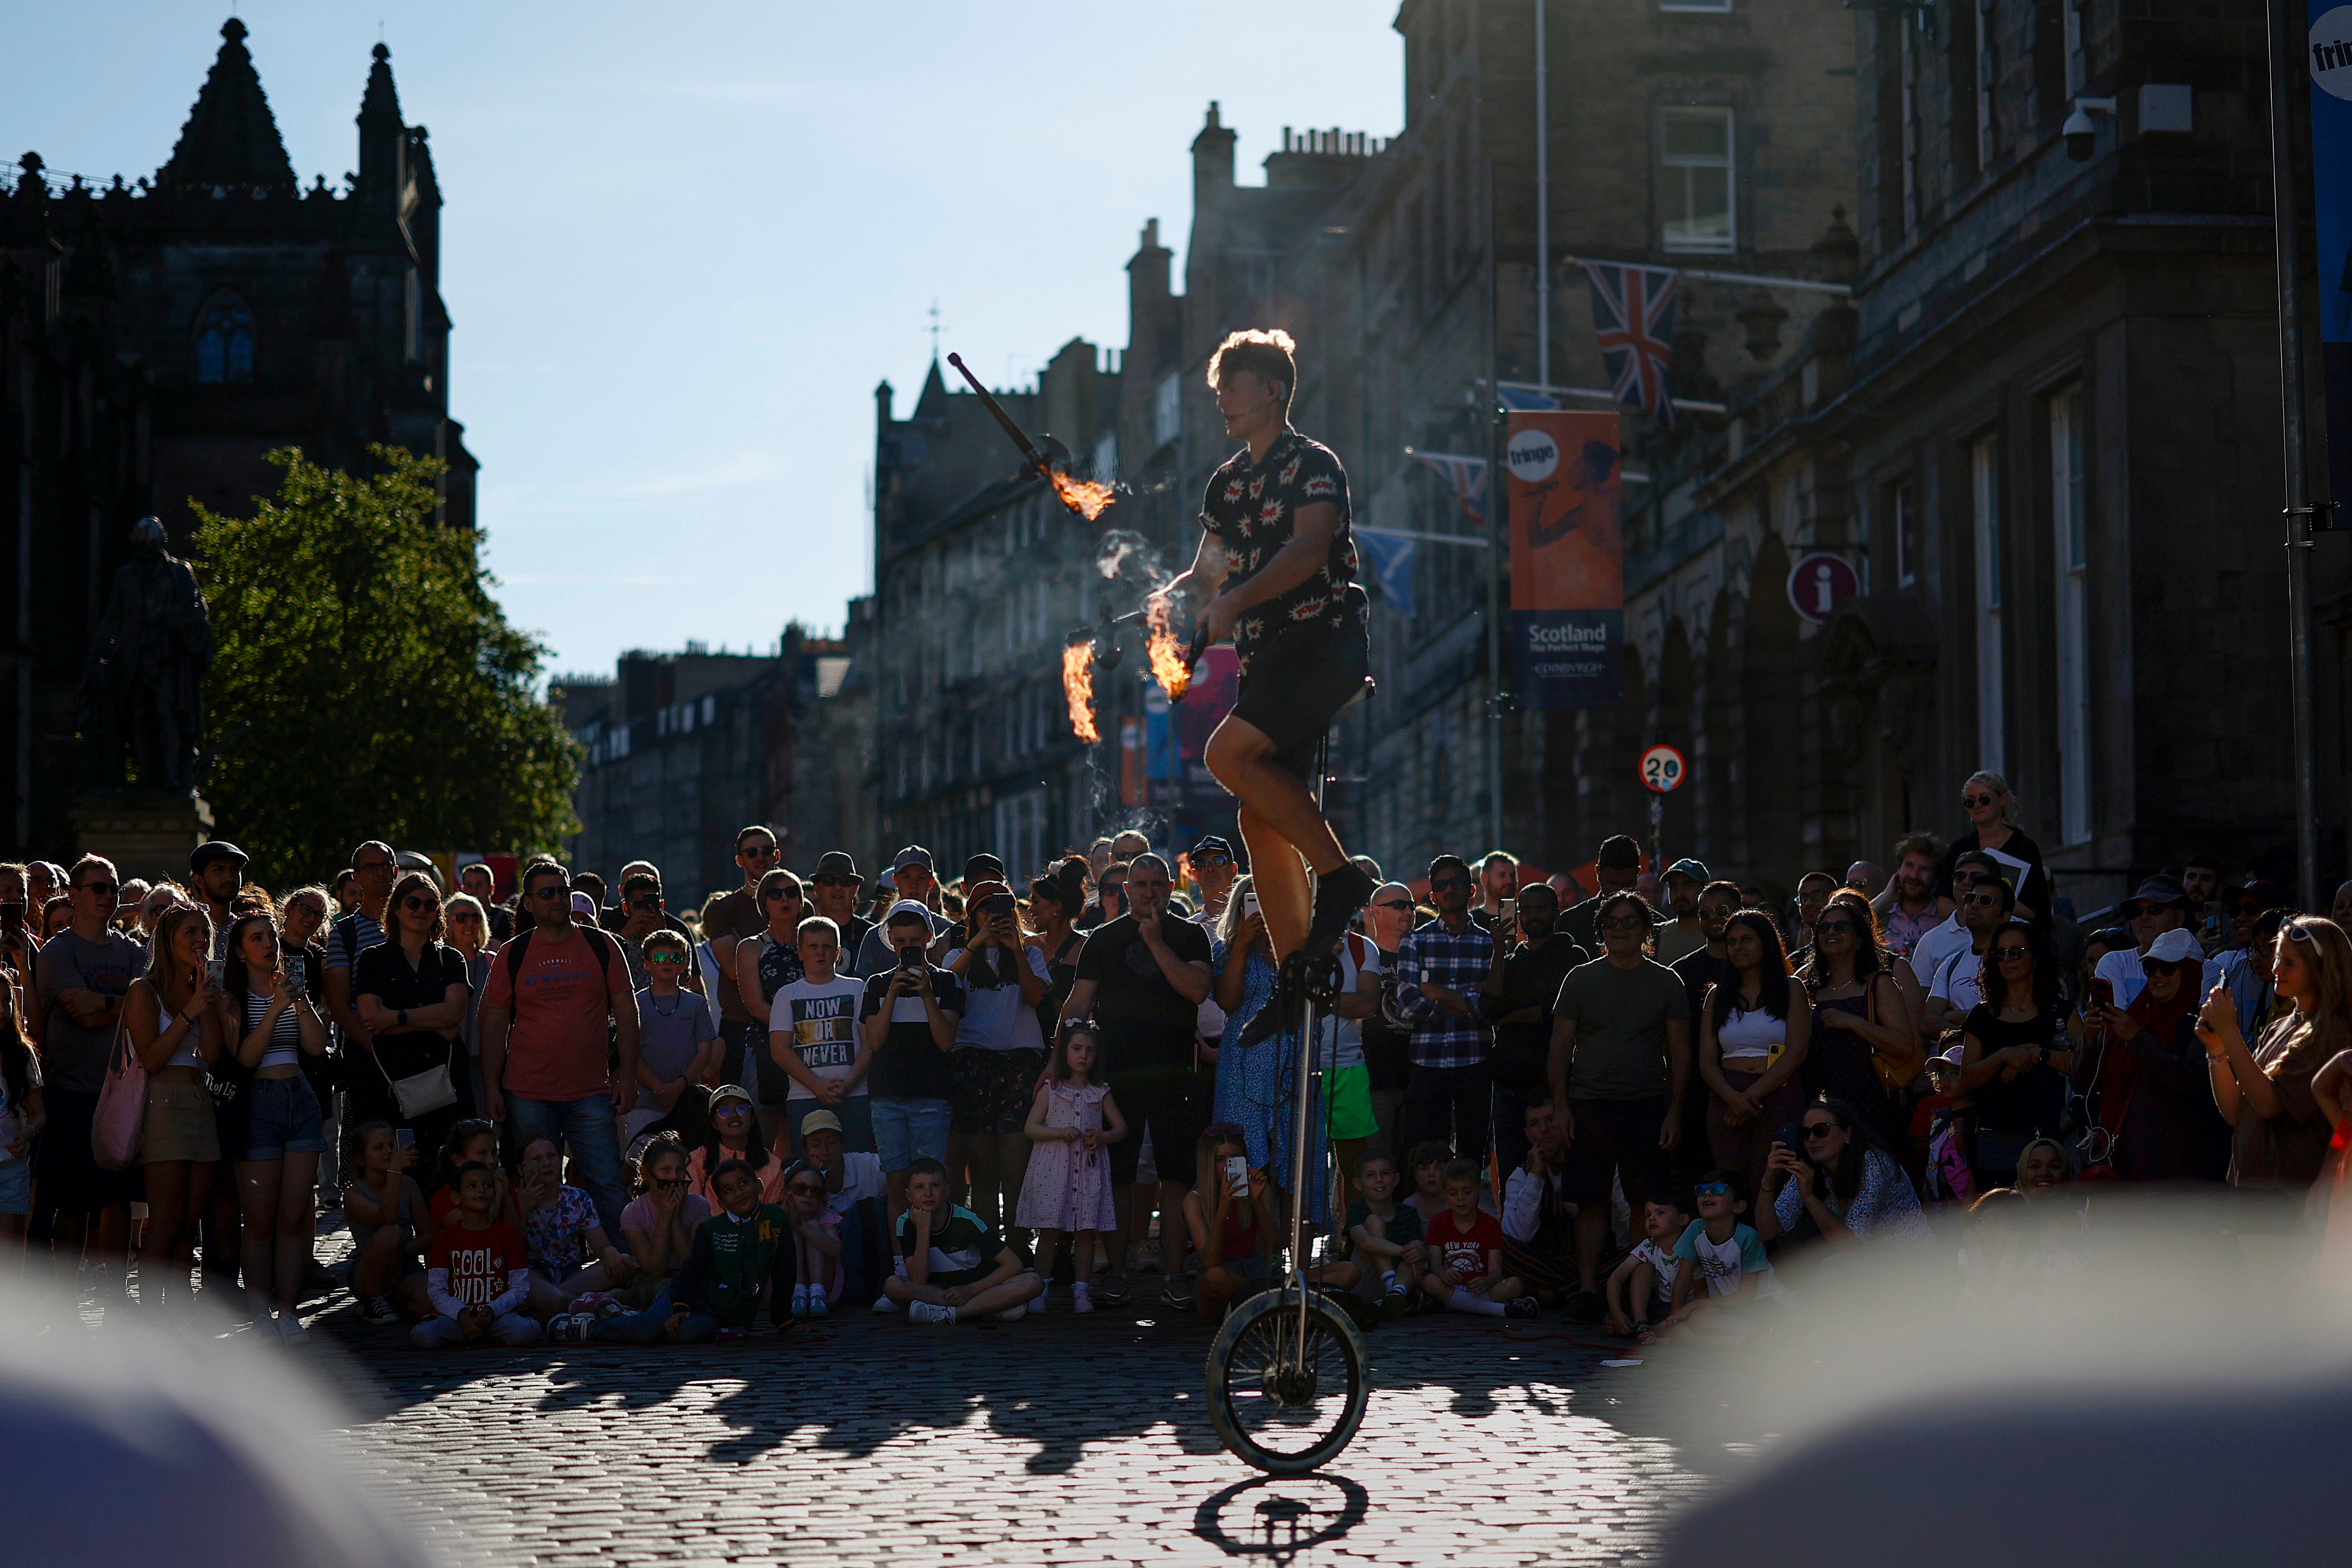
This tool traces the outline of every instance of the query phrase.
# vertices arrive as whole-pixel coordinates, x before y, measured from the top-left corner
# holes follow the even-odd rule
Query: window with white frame
[[[2005,774],[2005,644],[2002,619],[2002,557],[1998,481],[1998,440],[1988,434],[1969,447],[1976,599],[1978,767]]]
[[[2084,468],[2086,402],[2079,383],[2052,395],[2049,401],[2051,451],[2051,496],[2055,595],[2055,680],[2061,843],[2082,844],[2092,837],[2087,602],[2086,501]]]
[[[1733,212],[1734,184],[1734,117],[1730,109],[1675,106],[1663,109],[1661,133],[1661,187],[1662,244],[1669,251],[1730,252],[1737,245]]]

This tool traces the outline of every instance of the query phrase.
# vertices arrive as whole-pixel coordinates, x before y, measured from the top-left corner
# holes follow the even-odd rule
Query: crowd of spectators
[[[1337,998],[1307,1040],[1264,1023],[1277,972],[1247,868],[1220,836],[1168,855],[1132,832],[1031,869],[975,854],[950,880],[915,846],[872,881],[840,850],[802,877],[761,825],[737,836],[741,884],[673,913],[657,867],[633,862],[613,879],[535,858],[504,890],[477,864],[447,889],[428,861],[370,840],[331,882],[267,890],[225,841],[196,849],[184,881],[125,882],[103,858],[0,867],[0,1270],[42,1272],[87,1309],[170,1314],[200,1299],[290,1342],[337,1296],[421,1348],[541,1342],[700,1342],[853,1309],[933,1326],[1151,1302],[1213,1320],[1284,1275],[1293,1211],[1313,1240],[1300,1266],[1367,1328],[1422,1313],[1539,1316],[1631,1340],[1747,1337],[1856,1249],[1939,1248],[1961,1279],[1971,1237],[2008,1237],[2020,1212],[2087,1237],[2109,1192],[2229,1196],[2231,1227],[2352,1254],[2352,1213],[2330,1205],[2352,1174],[2352,883],[2324,917],[2201,855],[2144,878],[2114,910],[2080,919],[1991,773],[1967,782],[1961,837],[1905,836],[1878,867],[1806,874],[1785,901],[1682,858],[1654,878],[1633,839],[1605,839],[1584,877],[1539,874],[1506,852],[1437,856],[1412,882],[1383,879],[1337,955]],[[1318,1074],[1304,1190],[1294,1191],[1294,1088],[1304,1052]]]

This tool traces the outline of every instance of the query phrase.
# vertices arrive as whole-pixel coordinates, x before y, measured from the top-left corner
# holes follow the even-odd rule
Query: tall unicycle
[[[1318,1013],[1328,1013],[1336,1000],[1340,970],[1333,956],[1304,978],[1306,1008],[1297,1053],[1286,1267],[1282,1284],[1235,1305],[1212,1342],[1206,1363],[1206,1393],[1211,1424],[1224,1446],[1242,1460],[1273,1475],[1302,1475],[1324,1466],[1347,1447],[1361,1423],[1369,1394],[1364,1347],[1351,1321],[1307,1283],[1304,1217],[1314,1190],[1309,1182],[1311,1146],[1318,1166],[1328,1158],[1328,1140],[1309,1136],[1322,1129],[1315,1028]],[[1328,735],[1318,760],[1315,793],[1320,807],[1328,749]]]

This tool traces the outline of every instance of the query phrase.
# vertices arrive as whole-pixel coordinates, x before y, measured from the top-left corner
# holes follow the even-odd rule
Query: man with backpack
[[[626,1194],[617,1121],[635,1103],[640,1027],[635,998],[617,941],[601,930],[572,922],[569,875],[558,862],[541,857],[525,868],[520,912],[531,920],[495,957],[486,982],[478,1019],[488,1117],[507,1122],[509,1145],[519,1149],[536,1137],[552,1139],[572,1164],[578,1183],[594,1201],[606,1235],[617,1237]]]

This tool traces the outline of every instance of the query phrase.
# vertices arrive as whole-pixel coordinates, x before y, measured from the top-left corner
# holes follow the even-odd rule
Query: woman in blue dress
[[[1290,1029],[1245,1049],[1239,1043],[1250,1021],[1272,996],[1277,976],[1270,941],[1247,876],[1237,880],[1213,932],[1212,955],[1215,1002],[1227,1015],[1216,1065],[1214,1117],[1244,1130],[1250,1166],[1267,1172],[1270,1189],[1287,1194],[1292,1169],[1298,1047],[1297,1032]],[[1319,1117],[1311,1135],[1309,1216],[1320,1214],[1324,1193],[1325,1134]]]

